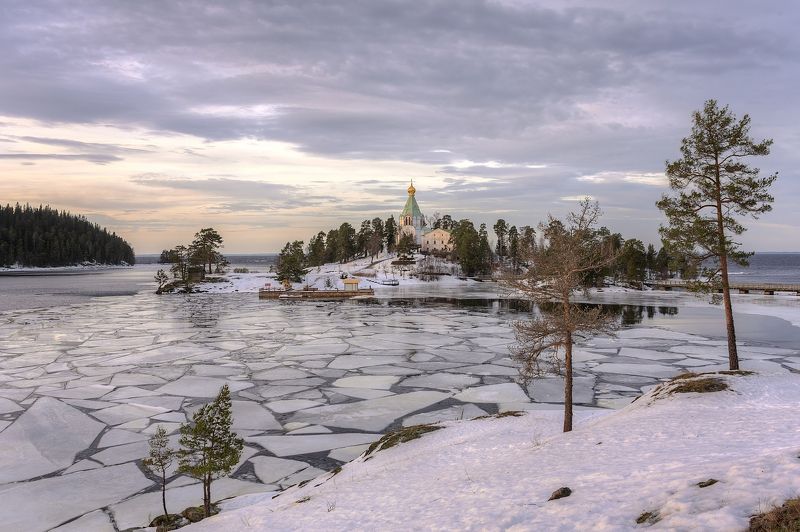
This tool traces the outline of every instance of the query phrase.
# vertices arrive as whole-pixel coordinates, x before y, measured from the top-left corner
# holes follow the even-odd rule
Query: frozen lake
[[[440,292],[435,299],[415,299],[422,293],[408,292],[378,302],[295,303],[258,301],[254,294],[163,296],[141,293],[132,296],[96,298],[68,307],[14,310],[0,314],[0,514],[24,519],[0,521],[0,530],[45,530],[74,519],[71,530],[111,530],[110,515],[120,529],[146,525],[159,511],[160,496],[153,478],[141,466],[149,435],[161,424],[174,434],[189,412],[215,395],[222,384],[228,383],[233,393],[235,428],[247,441],[242,461],[232,478],[214,483],[214,498],[272,490],[309,479],[359,455],[368,444],[395,427],[440,420],[466,418],[505,410],[560,409],[561,380],[550,376],[525,389],[515,382],[517,371],[507,352],[513,337],[511,321],[521,316],[506,302],[493,299],[490,288],[478,288],[468,293]],[[576,400],[583,408],[620,408],[647,387],[682,370],[708,371],[727,367],[720,309],[649,304],[618,306],[619,317],[631,325],[614,338],[595,338],[581,344],[576,353]],[[739,320],[743,367],[764,371],[800,369],[796,351],[798,328],[775,317],[746,315]],[[174,476],[167,499],[174,512],[199,502],[202,490],[189,478]]]

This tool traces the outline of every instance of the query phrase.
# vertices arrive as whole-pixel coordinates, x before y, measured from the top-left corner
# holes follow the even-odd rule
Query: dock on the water
[[[303,290],[267,289],[263,289],[259,290],[259,299],[282,300],[303,300],[307,299],[314,300],[335,300],[359,298],[364,298],[374,296],[374,289],[370,288],[359,288],[355,290],[349,290],[329,289],[323,290],[311,288]]]
[[[740,293],[747,294],[752,291],[757,292],[761,292],[766,295],[773,295],[777,292],[794,293],[800,297],[800,284],[784,283],[740,283],[734,282],[730,284],[730,288],[736,290]],[[653,280],[645,281],[644,284],[653,288],[668,291],[674,288],[684,288],[689,284],[688,281],[680,279],[669,279],[667,280]]]

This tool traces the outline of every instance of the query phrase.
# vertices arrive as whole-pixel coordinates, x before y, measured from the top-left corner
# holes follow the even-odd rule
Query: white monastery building
[[[408,189],[408,197],[404,207],[399,217],[399,227],[397,235],[397,242],[399,242],[403,235],[410,235],[413,239],[416,246],[424,253],[446,252],[452,250],[451,233],[443,229],[428,229],[425,218],[420,209],[415,198],[416,190],[412,182]]]

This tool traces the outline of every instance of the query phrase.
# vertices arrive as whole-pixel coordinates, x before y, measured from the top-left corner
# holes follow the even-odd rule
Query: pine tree
[[[518,231],[516,226],[511,226],[508,231],[508,254],[511,261],[511,265],[513,273],[518,273],[521,261],[520,254],[520,240]]]
[[[320,231],[310,240],[308,246],[307,261],[310,266],[320,266],[326,262],[325,255],[325,232]]]
[[[391,215],[386,221],[384,225],[384,232],[386,244],[386,248],[389,253],[395,251],[398,227],[393,215]]]
[[[337,259],[340,263],[344,263],[352,259],[356,253],[356,230],[348,223],[346,222],[341,224],[337,232],[337,239],[338,237],[337,248],[338,254]]]
[[[496,247],[496,253],[501,261],[507,256],[508,252],[507,246],[508,224],[504,219],[498,219],[493,227],[493,229],[497,238]]]
[[[287,242],[278,257],[277,268],[277,279],[280,281],[301,282],[305,273],[304,265],[305,257],[303,251],[303,245],[302,241],[295,241],[293,242]]]
[[[397,244],[396,249],[399,255],[408,255],[412,253],[414,249],[415,245],[414,239],[411,235],[407,233],[403,233],[400,238]]]
[[[492,267],[492,259],[493,259],[491,247],[488,238],[488,231],[485,223],[481,223],[478,233],[479,237],[480,261],[480,273],[484,275],[491,273]]]
[[[203,489],[203,504],[205,516],[211,516],[211,487],[213,480],[229,474],[240,460],[244,442],[232,430],[232,405],[228,385],[224,384],[214,401],[203,406],[193,414],[191,422],[180,426],[180,446],[179,471],[202,481]]]
[[[728,274],[729,261],[745,266],[751,253],[741,252],[739,243],[732,239],[746,231],[739,218],[749,216],[753,218],[770,211],[774,199],[768,190],[777,178],[777,174],[759,178],[759,169],[748,166],[745,161],[748,157],[769,155],[772,139],[755,142],[749,135],[750,117],[746,114],[738,121],[727,106],[720,108],[715,100],[707,100],[702,111],[694,112],[691,134],[682,140],[680,159],[666,163],[666,173],[675,196],[664,195],[656,204],[668,218],[668,226],[660,228],[662,239],[671,252],[683,255],[695,268],[699,268],[702,278],[690,286],[696,290],[713,290],[721,287],[727,327],[729,366],[732,371],[738,369],[739,364]]]
[[[192,261],[197,264],[208,265],[208,274],[212,273],[212,265],[221,262],[222,257],[218,250],[223,246],[223,240],[219,233],[213,228],[204,228],[195,234],[194,240],[189,247],[191,251]]]
[[[192,284],[190,276],[191,257],[191,253],[190,249],[183,245],[178,245],[168,253],[173,262],[171,266],[171,271],[174,277],[179,280],[183,288],[184,292],[189,293],[192,289]]]
[[[149,440],[149,456],[143,460],[144,465],[149,468],[152,472],[159,476],[161,486],[164,521],[165,526],[171,523],[170,516],[166,504],[166,473],[168,469],[174,461],[176,455],[176,451],[170,448],[167,433],[163,426],[159,425],[154,433]]]

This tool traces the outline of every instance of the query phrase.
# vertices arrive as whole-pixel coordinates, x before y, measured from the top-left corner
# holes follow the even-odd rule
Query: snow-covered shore
[[[0,267],[0,275],[5,274],[16,274],[25,275],[46,274],[68,273],[85,272],[90,272],[103,270],[131,268],[132,266],[125,264],[118,265],[112,264],[87,263],[75,265],[52,267],[28,267],[16,265],[9,267]]]
[[[474,285],[475,281],[462,279],[451,275],[442,275],[435,281],[425,281],[417,277],[417,267],[413,265],[391,265],[396,257],[383,254],[374,260],[367,258],[358,259],[344,264],[332,263],[312,268],[301,283],[294,283],[293,289],[301,289],[307,285],[312,288],[325,289],[344,289],[343,277],[351,277],[359,279],[362,287],[370,287],[379,290],[392,290],[398,287],[439,286],[453,287]],[[244,273],[227,273],[222,282],[204,282],[197,285],[198,290],[211,293],[256,292],[268,285],[272,288],[281,288],[275,273],[260,271]],[[397,286],[386,286],[381,283],[390,280],[398,282]],[[450,262],[444,265],[454,266]]]
[[[366,258],[343,264],[333,263],[314,268],[308,274],[303,282],[292,285],[296,289],[302,289],[307,283],[310,287],[343,289],[342,276],[354,277],[361,280],[361,286],[374,288],[378,297],[392,297],[394,293],[406,297],[409,293],[407,289],[414,289],[413,296],[424,296],[426,291],[433,293],[441,290],[474,289],[480,289],[487,295],[498,297],[514,297],[497,283],[482,283],[449,275],[443,275],[432,281],[422,280],[416,275],[416,267],[392,267],[391,262],[395,258],[383,255],[374,261]],[[679,291],[641,290],[616,286],[591,290],[589,301],[601,303],[639,304],[646,305],[651,304],[709,308],[711,296]],[[736,313],[770,316],[783,319],[795,326],[800,326],[800,297],[793,294],[778,294],[769,296],[754,293],[750,294],[732,294],[734,309]],[[198,290],[210,293],[254,293],[268,285],[273,288],[280,288],[275,273],[263,272],[229,273],[224,276],[224,282],[205,282],[197,285]],[[398,286],[386,286],[379,283],[389,279],[397,280]]]
[[[626,408],[603,415],[578,411],[579,422],[574,432],[561,435],[559,411],[532,411],[522,416],[445,422],[442,429],[345,465],[338,474],[327,473],[301,487],[292,487],[273,499],[274,493],[246,496],[227,502],[221,514],[186,529],[192,532],[228,530],[502,530],[631,530],[643,527],[636,521],[649,513],[649,523],[662,530],[733,530],[746,528],[749,517],[800,493],[799,427],[800,375],[785,375],[715,376],[729,384],[731,390],[708,393],[647,394]],[[549,494],[561,487],[570,487],[571,496],[548,502]],[[707,487],[697,486],[710,478],[718,481]]]

